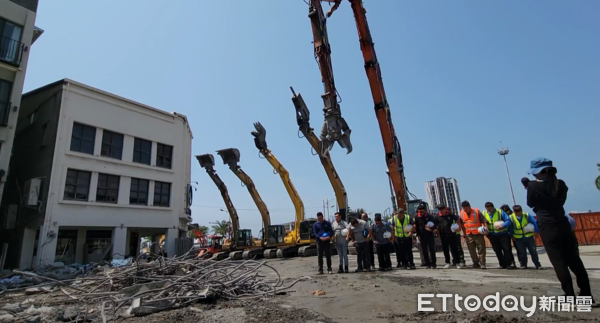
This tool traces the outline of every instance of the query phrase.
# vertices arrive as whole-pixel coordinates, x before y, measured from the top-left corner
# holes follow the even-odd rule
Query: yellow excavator
[[[205,169],[207,173],[219,190],[220,192],[231,220],[231,234],[229,239],[224,239],[222,243],[221,250],[216,250],[211,259],[222,260],[228,257],[238,260],[242,258],[243,251],[254,246],[252,237],[252,233],[250,229],[239,229],[239,218],[236,210],[232,202],[228,193],[227,187],[217,174],[214,168],[215,163],[213,154],[204,154],[195,156],[201,167]]]
[[[322,143],[319,138],[315,135],[314,130],[310,125],[310,113],[300,93],[296,94],[291,86],[290,88],[293,94],[292,99],[296,112],[296,117],[299,130],[307,140],[318,156],[322,165],[333,188],[336,199],[336,205],[342,220],[347,221],[346,217],[347,213],[348,200],[346,190],[333,165],[330,155],[328,151],[323,152],[322,147]]]
[[[262,219],[263,228],[261,231],[261,239],[254,241],[254,246],[244,251],[242,257],[244,260],[262,257],[275,259],[278,245],[283,243],[283,239],[279,244],[276,238],[277,234],[275,235],[275,239],[268,239],[269,236],[273,237],[273,233],[284,233],[285,229],[283,225],[271,225],[270,215],[267,207],[257,190],[253,181],[250,176],[245,173],[239,165],[240,157],[240,153],[238,149],[234,148],[229,148],[216,151],[221,157],[224,164],[229,166],[229,168],[240,180],[247,189],[258,209]]]
[[[274,173],[278,173],[295,208],[295,220],[293,223],[293,227],[286,231],[282,225],[278,230],[285,230],[283,232],[274,230],[269,232],[269,239],[274,239],[278,242],[277,257],[280,258],[297,256],[312,256],[316,255],[316,240],[313,233],[312,227],[316,220],[315,218],[305,219],[304,206],[300,197],[290,179],[288,171],[282,165],[273,155],[268,148],[266,141],[266,129],[258,122],[253,124],[256,131],[250,132],[254,137],[254,142],[261,155],[269,162],[274,169]]]

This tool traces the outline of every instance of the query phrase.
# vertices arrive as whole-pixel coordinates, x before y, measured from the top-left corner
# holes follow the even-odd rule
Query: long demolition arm
[[[236,210],[229,196],[227,187],[223,181],[219,177],[214,168],[214,156],[211,154],[206,154],[202,155],[197,155],[196,157],[202,168],[204,168],[211,179],[220,191],[222,198],[226,206],[232,225],[232,245],[236,245],[237,241],[237,232],[239,228],[239,218]]]
[[[331,50],[328,38],[326,23],[326,18],[321,5],[320,0],[309,0],[309,16],[311,23],[315,58],[318,64],[324,89],[322,96],[324,104],[323,110],[324,114],[324,122],[321,129],[320,139],[321,143],[320,148],[315,150],[322,156],[323,156],[332,149],[336,140],[341,147],[347,149],[347,153],[352,153],[352,145],[350,139],[350,135],[351,131],[345,120],[341,115],[341,108],[338,101],[338,97],[334,79],[331,57]]]
[[[359,39],[360,47],[364,60],[364,66],[369,83],[374,105],[374,109],[379,126],[385,151],[385,156],[390,179],[391,180],[398,207],[407,210],[406,198],[407,194],[400,143],[396,136],[388,103],[384,89],[380,67],[377,58],[371,34],[368,25],[366,15],[366,11],[363,6],[362,0],[349,0],[354,16]],[[342,0],[325,0],[328,2],[332,2],[335,4],[327,14],[328,17],[339,5]]]
[[[262,219],[263,227],[263,238],[267,237],[268,228],[270,225],[270,215],[267,207],[257,190],[253,181],[250,176],[245,173],[241,168],[238,163],[240,160],[240,153],[238,149],[232,148],[218,150],[217,152],[223,160],[224,164],[228,165],[230,170],[237,176],[247,189],[258,209]]]
[[[274,169],[274,171],[278,173],[295,208],[295,230],[299,230],[300,222],[304,221],[305,217],[304,204],[290,179],[289,173],[277,159],[276,159],[268,148],[266,141],[266,129],[258,122],[253,124],[256,130],[250,133],[254,136],[255,145],[259,151],[271,165]]]
[[[329,152],[326,152],[325,156],[319,154],[319,158],[322,165],[333,188],[336,198],[336,204],[342,220],[346,220],[347,208],[348,202],[345,188],[334,167]],[[310,113],[300,93],[296,94],[292,87],[291,89],[293,94],[292,101],[296,110],[296,116],[299,129],[315,151],[318,152],[319,150],[320,141],[314,133],[314,129],[310,127]]]

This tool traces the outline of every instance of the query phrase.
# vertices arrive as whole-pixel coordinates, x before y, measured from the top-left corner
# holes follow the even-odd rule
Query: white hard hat
[[[488,229],[487,228],[482,226],[483,227],[479,227],[478,230],[478,231],[480,234],[484,234],[488,232]]]
[[[430,228],[434,226],[434,223],[432,221],[428,221],[426,225],[428,226],[426,227],[430,227]]]
[[[530,223],[526,225],[523,229],[523,231],[527,233],[531,233],[535,232],[535,229],[533,224]]]
[[[411,224],[407,224],[404,228],[405,233],[406,232],[408,232],[412,231],[413,226]]]
[[[385,239],[389,239],[391,236],[391,232],[387,231],[385,232],[384,232],[383,236]]]
[[[452,232],[457,232],[460,228],[460,226],[456,223],[455,223],[450,226],[452,227],[450,227]]]
[[[348,235],[348,229],[342,229],[341,231],[341,235],[345,237]]]

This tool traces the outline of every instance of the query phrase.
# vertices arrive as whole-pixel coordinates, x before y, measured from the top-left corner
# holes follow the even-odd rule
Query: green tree
[[[218,223],[212,226],[212,232],[215,234],[226,235],[228,231],[229,226],[229,222],[226,220],[221,220],[216,222]]]

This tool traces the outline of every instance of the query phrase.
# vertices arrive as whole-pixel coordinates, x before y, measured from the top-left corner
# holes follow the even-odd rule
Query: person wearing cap
[[[377,251],[379,267],[379,271],[392,270],[390,254],[393,240],[392,227],[388,223],[383,221],[380,213],[376,213],[374,216],[374,223],[371,227],[373,234],[373,240]]]
[[[331,224],[334,232],[334,241],[335,245],[339,258],[339,266],[338,273],[349,273],[348,258],[348,242],[350,237],[349,233],[348,235],[349,227],[348,223],[341,219],[341,216],[339,212],[334,213],[335,221]],[[342,234],[343,230],[346,230],[346,235]]]
[[[579,291],[578,295],[592,297],[590,281],[585,267],[579,255],[578,243],[569,223],[564,207],[567,197],[568,188],[565,182],[557,178],[557,169],[553,165],[552,161],[546,158],[538,158],[531,161],[528,173],[535,176],[536,180],[528,183],[527,190],[527,204],[536,213],[540,236],[544,245],[547,255],[556,273],[557,277],[566,296],[576,297],[570,270],[575,274]],[[592,304],[596,307],[596,302],[592,299]]]
[[[412,218],[401,209],[395,214],[394,214],[391,220],[392,224],[392,229],[395,239],[395,246],[397,266],[398,268],[407,269],[416,269],[414,264],[412,246],[413,248],[413,239],[412,235],[415,230],[414,222]],[[405,229],[406,225],[411,225],[411,229],[408,233]]]
[[[439,212],[437,217],[435,218],[442,246],[445,259],[445,265],[444,269],[448,269],[455,265],[457,269],[461,269],[460,257],[458,251],[456,235],[456,231],[452,231],[452,226],[459,223],[459,219],[457,215],[451,214],[450,210],[445,205],[441,204],[436,207]],[[452,259],[450,258],[450,254],[452,255]]]
[[[511,250],[510,254],[511,258],[511,263],[513,267],[516,267],[516,264],[514,256],[512,251],[513,249],[512,247],[515,246],[516,251],[517,255],[517,259],[521,259],[519,257],[519,250],[520,249],[516,248],[515,241],[512,230],[515,226],[511,226],[510,232],[512,244],[511,243]],[[508,216],[510,220],[513,213],[512,209],[506,204],[504,204],[499,208],[503,211],[504,211]]]
[[[357,268],[355,272],[371,271],[370,254],[374,251],[369,249],[367,239],[372,236],[372,230],[363,219],[352,218],[350,222],[350,229],[349,233],[354,243],[357,255]]]
[[[487,226],[487,221],[480,210],[471,207],[470,203],[467,201],[463,201],[461,205],[462,209],[460,215],[460,226],[466,241],[467,245],[473,264],[473,268],[477,268],[486,269],[486,248],[484,234],[486,234]]]
[[[534,239],[534,234],[538,232],[537,224],[534,218],[527,213],[523,212],[521,205],[513,205],[513,212],[508,216],[513,224],[512,236],[518,253],[518,258],[520,265],[519,269],[527,269],[527,252],[528,250],[536,269],[543,269],[539,261]],[[530,224],[533,228],[533,232],[526,232],[524,228]]]
[[[485,202],[485,210],[482,212],[488,223],[488,228],[489,232],[487,237],[499,262],[498,269],[513,269],[517,268],[512,265],[512,258],[511,235],[510,235],[512,223],[504,211],[495,208],[493,202]]]
[[[323,212],[317,212],[317,221],[313,225],[313,233],[316,238],[317,243],[318,267],[318,273],[323,275],[323,255],[326,259],[327,267],[328,274],[332,274],[331,247],[332,238],[334,233],[330,222],[324,219]]]
[[[416,234],[421,244],[425,263],[427,269],[436,269],[436,261],[435,238],[434,232],[437,228],[435,217],[427,212],[425,206],[421,204],[417,208],[417,215],[415,219]]]
[[[369,258],[371,266],[374,266],[375,262],[374,255],[375,250],[374,249],[374,244],[373,237],[368,237],[367,240],[368,247],[370,252],[369,253]],[[373,224],[366,213],[363,212],[361,215],[361,219],[366,222],[367,226],[371,228]]]

